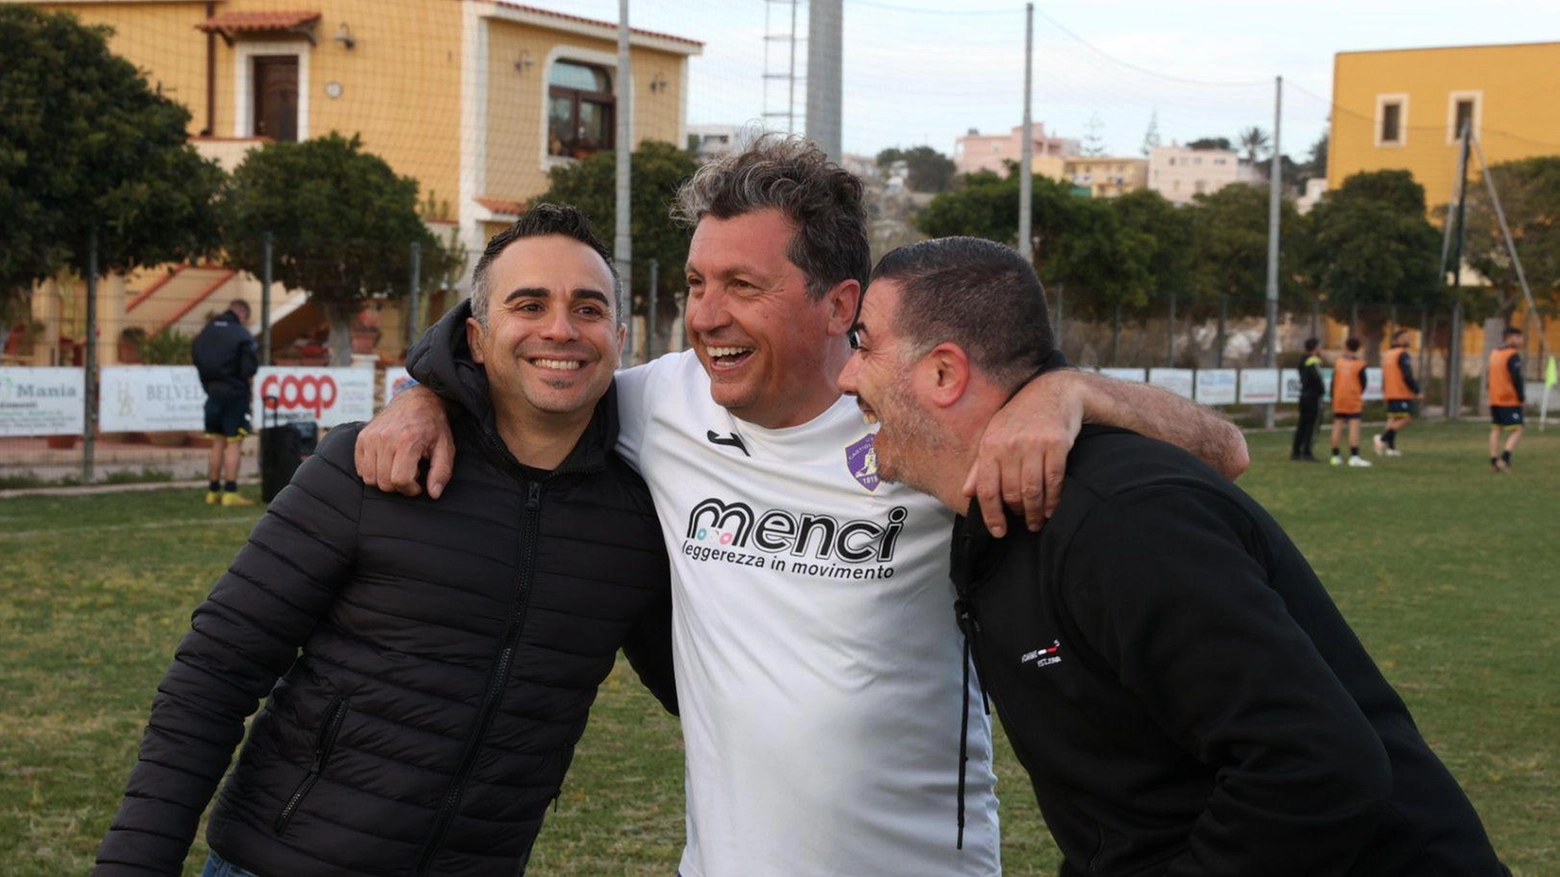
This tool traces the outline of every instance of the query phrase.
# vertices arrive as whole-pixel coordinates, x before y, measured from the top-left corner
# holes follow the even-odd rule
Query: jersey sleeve
[[[1518,401],[1525,404],[1525,384],[1523,376],[1521,359],[1519,354],[1514,354],[1508,359],[1507,367]]]
[[[1283,598],[1272,588],[1260,529],[1231,499],[1199,487],[1178,485],[1134,489],[1092,513],[1071,543],[1063,574],[1064,594],[1081,633],[1168,736],[1216,778],[1204,810],[1194,823],[1186,850],[1161,873],[1178,877],[1290,873],[1340,875],[1346,872],[1382,816],[1391,788],[1391,766],[1378,734],[1308,636],[1288,612]]]
[[[1399,355],[1399,366],[1404,382],[1411,391],[1416,394],[1420,393],[1420,388],[1414,376],[1412,368],[1412,356],[1406,351]]]

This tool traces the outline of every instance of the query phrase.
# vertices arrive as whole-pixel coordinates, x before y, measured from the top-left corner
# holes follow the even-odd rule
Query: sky
[[[1435,0],[1318,0],[1292,4],[1195,0],[1066,0],[1035,5],[1033,116],[1049,133],[1082,140],[1092,136],[1112,155],[1137,155],[1153,122],[1163,144],[1224,135],[1233,141],[1244,128],[1274,129],[1275,77],[1284,77],[1281,149],[1299,160],[1326,129],[1334,55],[1340,51],[1560,40],[1560,0],[1482,0],[1476,3]],[[1011,0],[844,0],[843,139],[846,153],[871,155],[886,147],[926,145],[951,154],[956,137],[971,129],[1000,134],[1022,122],[1025,4]],[[765,80],[765,72],[785,74],[789,56],[786,42],[765,37],[790,30],[790,0],[630,0],[631,25],[704,41],[704,52],[690,61],[689,124],[749,124],[788,109],[786,80]],[[519,0],[529,5],[615,22],[618,0]],[[805,127],[804,82],[797,87],[796,130]],[[806,36],[806,0],[801,0],[798,32]],[[786,129],[786,118],[770,116],[768,126]],[[806,42],[798,46],[798,67],[805,67]]]

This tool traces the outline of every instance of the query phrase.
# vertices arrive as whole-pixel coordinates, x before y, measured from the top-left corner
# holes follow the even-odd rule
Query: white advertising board
[[[80,368],[60,367],[0,367],[0,436],[82,435],[85,430],[84,398],[85,394],[84,370]]]
[[[1097,371],[1103,375],[1117,379],[1142,383],[1146,381],[1146,370],[1141,368],[1101,368]]]
[[[324,427],[372,418],[374,406],[374,368],[269,367],[260,369],[255,379],[253,404],[255,427],[271,424],[273,416],[280,422],[313,421]],[[268,405],[264,400],[274,396],[274,402]]]
[[[102,368],[99,404],[99,427],[107,432],[142,431],[201,431],[204,427],[204,408],[206,396],[194,366],[118,366]]]
[[[1187,399],[1192,399],[1194,394],[1194,371],[1190,369],[1160,368],[1149,369],[1149,383],[1169,390]]]
[[[1239,403],[1244,404],[1270,404],[1279,401],[1279,369],[1242,369],[1239,375]],[[1298,375],[1295,380],[1298,384]]]
[[[1195,384],[1195,401],[1207,405],[1226,405],[1235,403],[1237,396],[1237,371],[1232,369],[1201,369],[1196,371]]]
[[[404,367],[390,367],[385,370],[385,378],[383,402],[387,405],[401,392],[408,388],[419,384],[416,380],[412,378]]]
[[[1364,401],[1378,401],[1383,399],[1384,386],[1382,369],[1367,367],[1366,372],[1367,384],[1362,397]]]

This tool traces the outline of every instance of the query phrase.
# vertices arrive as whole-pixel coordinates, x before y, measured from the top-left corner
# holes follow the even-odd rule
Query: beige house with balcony
[[[1257,175],[1248,166],[1241,163],[1238,153],[1232,150],[1208,149],[1195,149],[1179,146],[1153,147],[1149,152],[1147,186],[1175,204],[1182,205],[1190,203],[1196,194],[1210,194],[1236,182],[1255,182]]]
[[[231,171],[254,146],[275,140],[300,140],[332,131],[361,136],[365,149],[385,159],[397,173],[418,179],[425,219],[441,238],[454,239],[473,255],[546,187],[549,169],[614,146],[617,114],[628,113],[634,144],[651,139],[686,145],[688,59],[702,53],[702,43],[684,37],[633,29],[627,82],[618,81],[616,24],[499,0],[222,0],[213,3],[176,0],[51,0],[31,4],[114,28],[109,47],[141,69],[150,85],[189,108],[191,143]],[[188,331],[235,296],[258,300],[260,284],[252,278],[214,266],[150,271],[100,283],[101,362],[117,362],[114,327],[137,328],[150,333],[169,325]],[[49,336],[80,336],[84,283],[50,283],[35,294],[34,315]],[[303,292],[273,290],[273,339],[278,346],[319,321]],[[379,353],[394,356],[403,350],[405,331],[397,303],[381,311]],[[65,362],[70,353],[59,349],[42,358]]]
[[[1090,197],[1101,198],[1114,197],[1147,187],[1148,161],[1140,158],[1104,157],[1079,157],[1067,158],[1064,169],[1064,182],[1068,182],[1078,189],[1087,189]]]

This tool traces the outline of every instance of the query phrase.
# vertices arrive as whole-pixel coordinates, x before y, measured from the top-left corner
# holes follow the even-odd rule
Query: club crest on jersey
[[[880,483],[877,466],[877,461],[873,439],[873,434],[867,434],[859,441],[846,447],[845,452],[847,466],[853,477],[869,491],[875,491]]]

